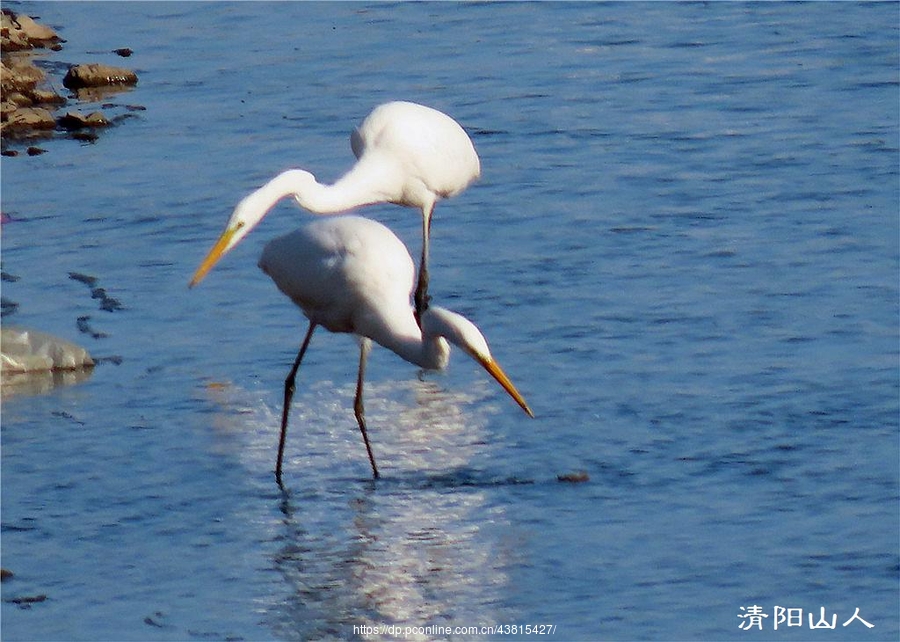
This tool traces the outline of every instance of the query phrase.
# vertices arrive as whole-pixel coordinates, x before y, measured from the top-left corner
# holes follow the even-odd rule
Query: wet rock
[[[23,94],[19,92],[14,92],[5,96],[6,101],[13,104],[14,108],[18,108],[18,106],[26,106],[31,104],[31,100]]]
[[[56,44],[63,41],[52,28],[37,23],[29,16],[22,14],[17,14],[7,9],[3,9],[0,18],[0,32],[2,36],[3,52],[9,52],[30,49],[37,47],[51,47]]]
[[[70,130],[91,127],[102,127],[110,124],[102,112],[96,111],[85,116],[85,115],[77,111],[68,111],[57,122],[60,126]]]
[[[69,272],[69,279],[86,284],[90,287],[94,287],[97,282],[97,278],[92,276],[77,272]]]
[[[0,297],[0,317],[5,317],[15,313],[19,306],[18,303],[10,300],[5,297]]]
[[[108,337],[106,333],[95,331],[90,324],[91,317],[89,315],[85,315],[78,318],[76,322],[76,325],[79,331],[90,336],[94,339],[100,339]]]
[[[16,108],[7,118],[3,128],[13,130],[53,130],[56,126],[56,121],[51,112],[44,108],[40,107]]]
[[[60,83],[58,78],[47,80],[43,71],[32,63],[30,50],[41,47],[60,50],[59,43],[64,42],[52,29],[36,22],[31,18],[3,8],[2,15],[0,73],[0,132],[2,136],[0,154],[15,157],[20,151],[6,148],[11,141],[21,143],[31,138],[52,136],[59,122],[70,138],[91,142],[98,137],[94,130],[117,121],[96,111],[84,117],[76,112],[56,118],[50,113],[67,102],[67,98],[56,93],[52,88]],[[72,90],[77,100],[83,102],[98,102],[110,94],[121,91],[137,83],[137,75],[131,70],[102,64],[84,64],[71,67],[62,84]],[[123,47],[114,51],[121,56],[129,56],[133,51]],[[57,67],[49,67],[52,76]]]
[[[101,64],[92,63],[77,65],[70,68],[63,80],[63,85],[70,89],[78,89],[90,87],[101,87],[113,85],[135,85],[138,80],[137,75],[132,70]]]
[[[89,378],[93,371],[94,361],[86,350],[75,344],[46,333],[18,327],[3,326],[0,330],[0,371],[2,375],[2,385],[0,389],[0,400],[18,396],[44,394],[60,386],[77,384]]]
[[[15,597],[6,599],[5,602],[18,605],[22,608],[30,608],[31,605],[43,602],[49,598],[44,594],[38,594],[40,595]]]
[[[42,104],[57,105],[62,105],[66,103],[66,99],[53,91],[36,88],[31,93],[31,97],[34,102]]]
[[[92,276],[76,272],[69,272],[69,278],[82,283],[91,288],[91,298],[100,301],[100,309],[106,311],[113,312],[125,309],[120,301],[113,297],[109,296],[105,288],[97,286],[97,278]],[[82,317],[87,320],[90,317]]]
[[[2,75],[0,82],[6,100],[9,93],[14,93],[26,94],[34,90],[37,84],[45,79],[44,73],[39,69],[30,63],[29,59],[19,56],[6,56],[0,63],[0,68]]]
[[[4,374],[54,370],[69,370],[92,367],[94,362],[86,350],[72,343],[46,333],[15,327],[3,327],[0,331],[0,369]]]
[[[91,143],[98,141],[99,137],[94,130],[77,130],[72,133],[71,136],[72,139],[84,142]]]
[[[8,10],[3,10],[4,26],[6,26],[6,17],[10,20],[9,28],[13,28],[17,26],[19,35],[32,46],[43,46],[49,43],[57,42],[61,40],[53,29],[44,25],[39,24],[29,16],[22,14],[15,14]]]
[[[31,62],[30,58],[24,50],[45,46],[49,43],[61,41],[53,30],[36,23],[30,18],[4,9],[2,13],[2,58],[0,62],[0,92],[3,98],[0,108],[0,129],[5,134],[39,132],[55,128],[47,118],[49,111],[40,106],[46,104],[58,104],[66,100],[50,90],[39,88],[39,83],[45,82],[45,74]]]
[[[2,15],[2,44],[4,52],[11,52],[24,50],[33,48],[22,32],[14,18],[12,13],[4,9]]]

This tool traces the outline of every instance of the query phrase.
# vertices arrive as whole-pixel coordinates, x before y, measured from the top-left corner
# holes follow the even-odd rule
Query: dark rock
[[[16,597],[5,600],[8,603],[19,605],[21,607],[26,608],[30,608],[31,605],[43,602],[47,600],[47,596],[43,594],[38,594],[40,595]]]
[[[566,483],[584,483],[590,480],[588,473],[584,471],[577,471],[571,473],[561,474],[557,476],[558,481]]]
[[[79,129],[89,127],[99,127],[108,126],[109,122],[102,113],[98,111],[90,113],[86,116],[77,111],[69,111],[59,118],[57,122],[60,126],[70,130]]]
[[[99,138],[98,134],[93,130],[77,130],[71,133],[71,138],[78,141],[92,143],[98,140]]]

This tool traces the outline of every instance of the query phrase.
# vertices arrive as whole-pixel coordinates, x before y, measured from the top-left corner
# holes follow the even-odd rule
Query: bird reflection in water
[[[489,474],[472,471],[471,458],[484,449],[486,418],[466,415],[472,401],[443,391],[436,383],[417,381],[411,393],[422,403],[408,404],[395,426],[380,423],[379,442],[402,470],[377,484],[367,481],[353,485],[319,487],[314,496],[285,493],[281,504],[284,532],[279,538],[283,543],[273,563],[288,585],[289,597],[273,608],[268,620],[276,635],[288,639],[390,639],[352,627],[373,624],[406,627],[492,625],[511,619],[502,604],[510,582],[507,569],[518,562],[504,509],[490,498],[498,483]],[[396,397],[397,383],[376,384],[373,399]],[[372,404],[373,414],[395,412],[385,404]],[[422,476],[420,459],[427,459],[434,473]],[[414,635],[407,639],[433,639]],[[418,431],[410,427],[423,424]]]

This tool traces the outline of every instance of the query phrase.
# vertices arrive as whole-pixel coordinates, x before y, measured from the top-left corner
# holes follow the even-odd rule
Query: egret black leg
[[[423,235],[422,254],[418,274],[417,288],[414,296],[415,308],[415,315],[418,324],[422,313],[428,308],[430,300],[428,293],[429,277],[428,265],[429,259],[429,247],[431,224],[431,217],[433,210],[433,206],[425,211],[423,215]]]
[[[278,453],[275,473],[278,486],[283,489],[282,480],[282,465],[290,407],[295,388],[295,377],[303,357],[307,349],[316,325],[315,323],[310,322],[309,328],[289,374],[285,380],[284,393],[284,400]]]
[[[360,343],[360,358],[356,393],[354,405],[354,410],[357,421],[363,437],[372,469],[374,478],[378,479],[379,475],[367,433],[364,416],[363,395],[364,375],[365,367],[368,355],[371,348],[371,341],[367,338],[361,338]]]

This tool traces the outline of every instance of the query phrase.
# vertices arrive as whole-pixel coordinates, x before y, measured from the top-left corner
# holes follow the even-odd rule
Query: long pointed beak
[[[193,287],[203,279],[206,275],[230,248],[232,239],[240,228],[239,226],[227,228],[222,234],[199,266],[189,284],[189,287]]]
[[[535,417],[527,403],[497,362],[491,358],[486,358],[476,357],[478,361],[485,369],[506,391],[531,418]]]

